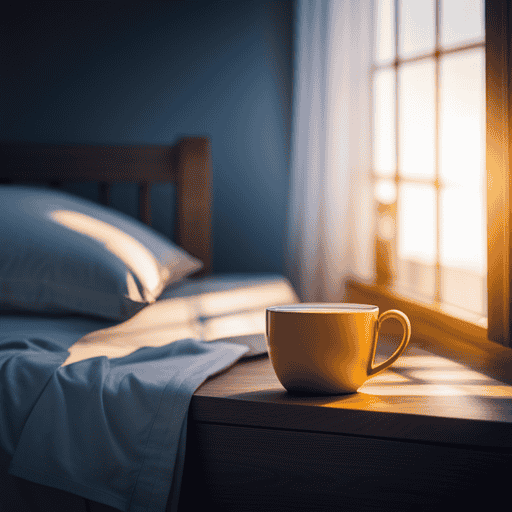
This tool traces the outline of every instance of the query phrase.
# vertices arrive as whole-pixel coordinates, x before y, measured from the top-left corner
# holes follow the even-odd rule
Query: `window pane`
[[[444,183],[465,185],[465,187],[482,188],[484,183],[485,161],[485,76],[484,49],[479,49],[454,53],[443,57],[440,64],[440,177]]]
[[[394,0],[377,0],[376,11],[376,18],[375,22],[376,26],[376,34],[375,57],[376,63],[381,64],[387,63],[393,60],[395,56],[395,38],[394,15]]]
[[[434,50],[435,42],[435,14],[436,6],[434,0],[399,0],[399,53],[402,58],[411,57],[415,55],[428,53]]]
[[[452,186],[441,190],[440,199],[440,261],[442,265],[471,271],[480,274],[486,274],[486,223],[483,216],[484,208],[484,198],[481,190],[464,187],[456,187]]]
[[[401,153],[399,163],[399,173],[405,177],[428,178],[433,179],[435,174],[435,65],[433,59],[428,59],[423,61],[402,66],[399,71],[399,143]]]
[[[373,121],[374,125],[373,155],[375,172],[379,175],[384,177],[394,175],[396,166],[396,146],[395,123],[395,71],[392,69],[375,72],[373,85],[374,95],[374,117]]]
[[[487,316],[486,291],[487,293],[486,280],[486,276],[459,269],[446,267],[441,270],[441,294],[443,303],[452,305],[478,314],[483,316]]]
[[[403,260],[414,260],[430,265],[435,263],[436,255],[436,194],[433,186],[413,183],[404,183],[399,186],[398,207],[398,257]]]
[[[381,179],[376,182],[375,187],[375,198],[379,203],[388,205],[393,204],[396,200],[397,193],[396,186],[395,182],[389,179]]]
[[[448,47],[464,44],[471,42],[483,41],[484,37],[484,31],[483,0],[441,0],[441,46]]]
[[[398,276],[397,285],[401,293],[407,296],[424,301],[430,302],[434,300],[435,296],[435,264],[426,264],[411,260],[398,260]]]

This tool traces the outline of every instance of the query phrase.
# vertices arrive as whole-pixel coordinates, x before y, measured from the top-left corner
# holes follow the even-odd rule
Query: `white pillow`
[[[59,191],[31,187],[6,185],[0,187],[0,309],[29,311],[47,313],[76,313],[98,316],[115,320],[125,320],[158,298],[165,286],[179,281],[202,267],[202,263],[168,240],[137,220],[111,209]]]

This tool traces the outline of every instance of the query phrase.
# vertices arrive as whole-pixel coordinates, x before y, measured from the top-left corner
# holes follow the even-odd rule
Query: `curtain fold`
[[[373,272],[373,202],[370,183],[371,148],[370,131],[370,71],[372,51],[373,0],[297,0],[294,75],[292,109],[291,184],[288,214],[287,254],[287,272],[302,301],[343,301],[345,279],[355,274],[370,279]]]

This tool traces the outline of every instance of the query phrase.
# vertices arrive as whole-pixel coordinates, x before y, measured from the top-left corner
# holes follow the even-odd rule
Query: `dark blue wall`
[[[283,272],[283,240],[289,182],[288,178],[291,105],[293,1],[223,1],[105,2],[101,1],[21,3],[12,14],[4,13],[1,27],[0,138],[11,140],[108,143],[170,143],[185,134],[209,136],[212,147],[214,195],[214,272],[259,271]],[[155,190],[154,226],[167,234],[171,233],[165,200],[167,189]],[[135,188],[119,186],[113,193],[114,202],[119,209],[135,214]],[[82,188],[78,192],[87,195],[92,189]]]

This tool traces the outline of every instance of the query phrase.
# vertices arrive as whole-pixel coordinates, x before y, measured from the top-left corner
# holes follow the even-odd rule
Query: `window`
[[[377,4],[377,17],[372,85],[373,103],[373,179],[376,207],[377,276],[380,284],[393,284],[404,294],[426,302],[441,304],[460,316],[471,312],[475,321],[487,316],[486,265],[485,94],[485,50],[483,0],[380,0]]]
[[[512,371],[512,357],[509,350],[489,341],[496,342],[506,347],[511,347],[510,288],[511,279],[510,207],[509,136],[511,19],[509,2],[490,0],[483,2],[456,0],[378,1],[379,7],[389,14],[379,22],[394,26],[392,36],[384,46],[375,69],[373,87],[375,98],[391,92],[393,108],[390,114],[377,110],[373,125],[382,137],[374,148],[374,191],[377,198],[378,231],[376,236],[377,282],[371,285],[352,285],[352,300],[371,300],[380,305],[399,307],[416,319],[416,335],[441,351],[482,369],[503,368]],[[486,233],[479,242],[481,248],[472,252],[482,257],[474,269],[480,272],[481,284],[473,285],[472,290],[484,289],[483,298],[468,308],[468,302],[462,304],[463,310],[487,316],[487,323],[446,306],[445,302],[451,301],[460,306],[449,294],[450,271],[449,243],[456,251],[457,229],[477,210],[484,212],[480,220],[468,222],[472,226],[486,227]],[[485,113],[476,115],[471,122],[485,114],[485,134],[478,134],[463,117],[445,121],[441,118],[446,110],[454,110],[460,98],[454,77],[469,65],[473,73],[466,81],[469,93],[466,99],[476,112],[482,100],[480,76],[485,86]],[[469,166],[480,158],[475,148],[485,135],[485,167],[473,167],[473,183],[457,203],[457,192],[449,190],[450,163],[459,158]],[[396,20],[400,20],[400,10],[420,5],[431,14],[421,31],[423,37],[415,39],[405,28],[396,31]],[[456,10],[454,20],[462,19],[463,7],[474,5],[473,12],[484,12],[485,40],[481,22],[473,20],[468,31],[458,28],[452,32],[465,37],[455,37],[444,28],[450,7]],[[430,120],[420,127],[414,115],[405,111],[417,101],[413,95],[429,98],[431,107],[425,107]],[[407,241],[408,219],[404,218],[405,203],[421,211]],[[406,81],[417,84],[417,92],[401,98],[400,91]],[[422,158],[418,160],[414,141],[412,153],[403,147],[404,136],[406,141],[416,139]],[[443,219],[447,204],[457,206],[451,219]],[[472,270],[462,265],[459,280],[465,286],[464,273]],[[463,209],[465,201],[471,205],[480,202],[480,207]],[[414,23],[422,23],[427,16],[423,12]],[[415,229],[422,237],[415,243]],[[481,236],[478,232],[469,232],[477,238]],[[484,184],[477,193],[477,183]],[[462,153],[467,149],[472,158]],[[461,190],[466,184],[458,183]]]

